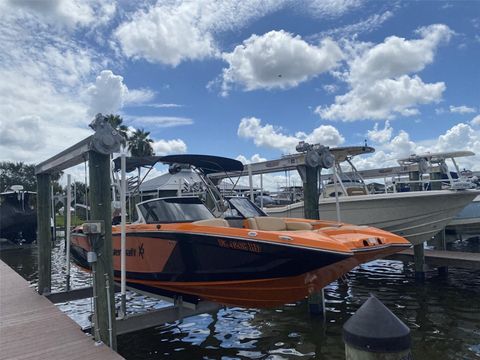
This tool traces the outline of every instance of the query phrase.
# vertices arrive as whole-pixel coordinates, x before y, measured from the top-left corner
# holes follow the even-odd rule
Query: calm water
[[[414,359],[480,359],[480,271],[450,269],[448,277],[442,279],[435,270],[427,272],[427,281],[423,284],[414,283],[412,267],[403,268],[403,264],[399,262],[380,260],[359,267],[350,272],[345,280],[332,283],[325,291],[327,309],[326,320],[309,315],[305,303],[290,304],[274,310],[263,310],[236,308],[224,308],[213,314],[204,314],[154,328],[118,337],[118,352],[128,359],[257,359],[344,359],[344,347],[341,337],[342,325],[370,295],[374,294],[412,329]],[[37,279],[36,260],[36,250],[32,249],[1,251],[1,258],[35,286]],[[83,326],[88,326],[91,309],[90,299],[60,304],[61,309]],[[53,286],[55,290],[63,290],[65,285],[65,263],[62,241],[56,244],[53,256]],[[167,303],[129,292],[128,311],[134,313],[167,306]],[[90,276],[72,266],[72,288],[90,285]],[[477,240],[453,244],[454,248],[459,250],[480,252],[480,246]]]

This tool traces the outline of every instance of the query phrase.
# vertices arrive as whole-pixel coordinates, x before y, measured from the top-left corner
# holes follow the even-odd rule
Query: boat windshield
[[[140,210],[146,223],[166,223],[189,222],[214,218],[212,214],[199,198],[195,197],[180,197],[176,198],[167,198],[157,199],[138,204]]]
[[[227,199],[228,201],[234,209],[238,211],[239,214],[245,218],[255,217],[262,216],[267,216],[261,209],[251,202],[248,198],[242,197],[232,197]]]

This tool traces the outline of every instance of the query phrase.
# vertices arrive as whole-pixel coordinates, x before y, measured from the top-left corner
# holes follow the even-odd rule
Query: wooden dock
[[[425,256],[425,264],[438,267],[456,267],[476,270],[480,270],[480,253],[461,252],[441,250],[428,250],[426,248],[424,252]],[[405,262],[413,262],[414,258],[413,249],[408,249],[392,255],[386,259],[393,260],[397,260]]]
[[[0,260],[0,359],[77,359],[81,360],[90,359],[124,359],[104,344],[96,345],[92,337],[85,335],[77,324],[46,298],[36,293],[34,289],[29,287],[29,283],[7,265]]]

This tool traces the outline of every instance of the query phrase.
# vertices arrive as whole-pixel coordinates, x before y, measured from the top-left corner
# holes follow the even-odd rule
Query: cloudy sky
[[[480,1],[251,0],[132,1],[92,0],[0,0],[0,160],[40,162],[92,133],[87,126],[97,112],[120,114],[127,125],[151,131],[156,153],[202,153],[234,157],[247,161],[276,158],[293,150],[299,139],[331,146],[362,145],[365,139],[378,150],[372,156],[359,160],[363,168],[395,165],[395,159],[414,153],[470,149],[480,154]],[[478,156],[461,164],[480,171]]]

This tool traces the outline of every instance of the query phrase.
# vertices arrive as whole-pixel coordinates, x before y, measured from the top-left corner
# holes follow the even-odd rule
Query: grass
[[[73,216],[72,214],[71,219],[71,225],[73,226],[77,226],[82,224],[86,221],[77,216]],[[62,215],[56,215],[56,227],[64,227],[65,223],[65,217]]]

